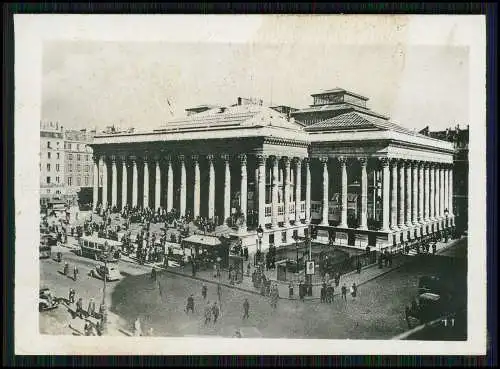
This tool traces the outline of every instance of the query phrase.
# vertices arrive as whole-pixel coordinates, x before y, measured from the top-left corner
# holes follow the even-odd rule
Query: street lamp
[[[260,263],[261,253],[261,246],[263,234],[264,232],[260,224],[259,225],[256,231],[257,233],[258,239],[258,243],[257,247],[258,247],[257,251],[258,257],[258,263]]]
[[[106,294],[107,278],[108,269],[107,266],[107,262],[109,251],[109,246],[107,241],[105,241],[102,256],[104,263],[103,289],[102,304],[102,324],[101,324],[103,336],[105,332],[106,334],[107,328],[107,310],[105,298]]]
[[[294,235],[293,238],[295,240],[296,250],[296,270],[298,276],[299,270],[299,248],[298,243],[299,239],[298,235]]]

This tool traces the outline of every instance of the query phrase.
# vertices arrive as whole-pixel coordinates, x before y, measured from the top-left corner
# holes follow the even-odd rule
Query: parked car
[[[109,266],[99,265],[90,271],[90,275],[96,278],[103,279],[106,277],[107,282],[108,281],[116,281],[121,279],[121,275],[120,272],[117,267],[113,266]]]
[[[39,312],[51,310],[56,308],[59,306],[59,302],[52,294],[52,292],[49,287],[45,287],[40,289],[39,294]]]

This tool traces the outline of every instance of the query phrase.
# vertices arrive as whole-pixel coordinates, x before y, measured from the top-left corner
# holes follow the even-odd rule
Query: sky
[[[313,103],[310,94],[326,89],[341,87],[369,98],[368,107],[379,113],[387,115],[396,123],[408,128],[419,130],[428,125],[434,131],[469,123],[469,53],[467,47],[448,45],[355,45],[296,42],[273,44],[262,42],[233,43],[225,42],[195,42],[173,43],[161,41],[141,42],[91,41],[47,41],[43,43],[42,90],[42,120],[58,121],[67,129],[93,128],[102,129],[111,124],[121,128],[152,129],[165,124],[170,118],[184,115],[184,109],[202,104],[235,104],[238,96],[261,98],[268,104],[280,104],[302,109]]]

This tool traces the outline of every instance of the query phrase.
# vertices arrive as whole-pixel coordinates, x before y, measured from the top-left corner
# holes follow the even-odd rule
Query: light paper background
[[[323,16],[199,15],[14,15],[15,45],[15,220],[16,233],[15,254],[15,354],[73,354],[115,355],[144,354],[150,355],[231,354],[385,354],[389,355],[404,354],[485,354],[486,344],[486,115],[485,65],[486,49],[484,16],[345,15]],[[469,165],[469,206],[468,291],[468,342],[458,342],[370,340],[262,339],[94,337],[55,336],[39,334],[37,302],[39,282],[38,248],[39,240],[39,123],[41,119],[41,95],[42,47],[44,40],[145,41],[166,41],[173,44],[189,42],[260,43],[316,43],[332,45],[396,45],[403,51],[409,45],[460,46],[469,47],[469,120],[464,124],[470,124]],[[374,101],[378,96],[368,96]],[[423,128],[429,122],[421,122]]]

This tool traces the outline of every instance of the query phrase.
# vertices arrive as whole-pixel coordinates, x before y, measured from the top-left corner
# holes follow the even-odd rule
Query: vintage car
[[[59,301],[54,297],[52,295],[50,288],[46,287],[40,289],[39,294],[39,312],[51,310],[57,308],[59,305]]]
[[[113,266],[109,266],[99,265],[90,271],[90,276],[101,279],[104,279],[106,276],[106,281],[116,281],[121,279],[121,275],[120,272],[117,267]]]

